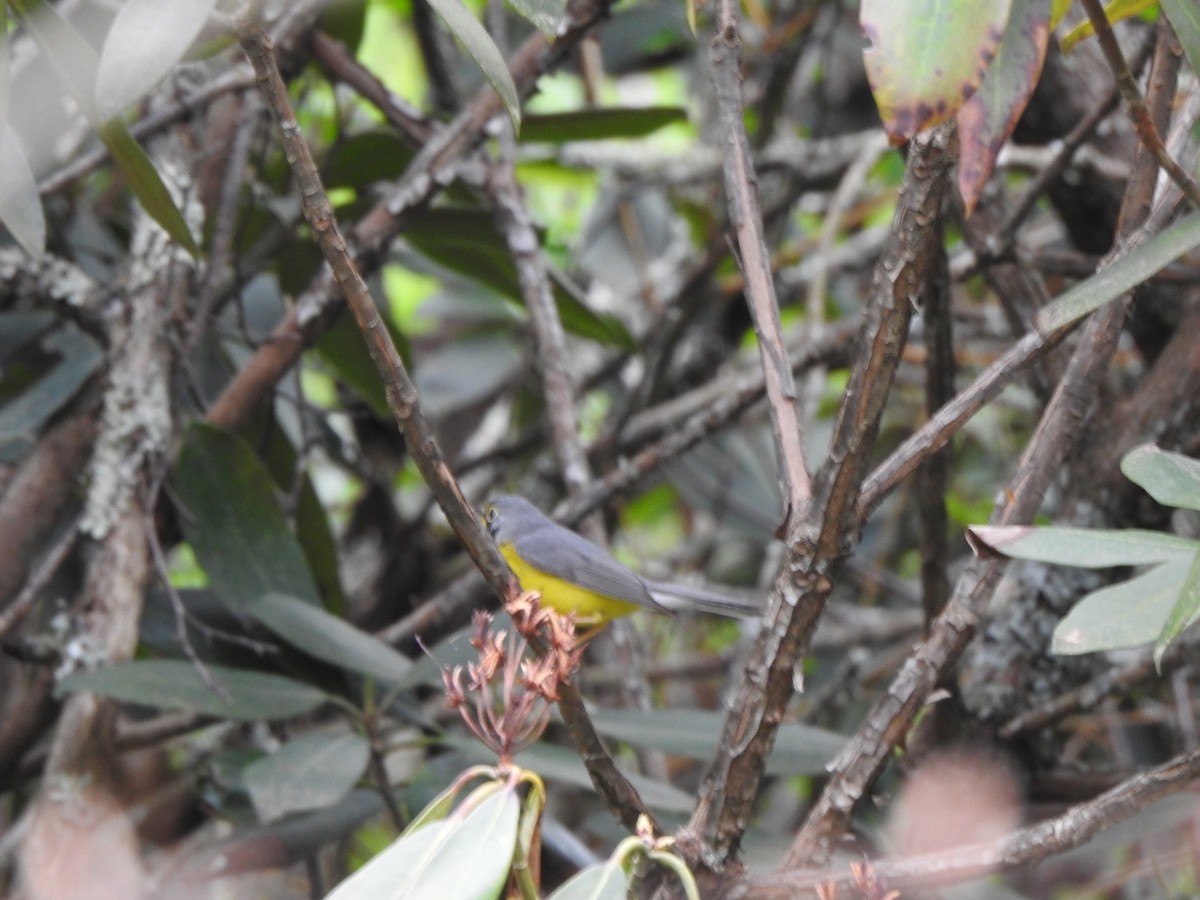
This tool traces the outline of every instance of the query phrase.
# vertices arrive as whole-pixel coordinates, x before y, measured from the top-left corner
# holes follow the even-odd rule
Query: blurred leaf
[[[661,709],[650,711],[630,709],[597,709],[592,711],[593,723],[602,734],[640,746],[658,749],[667,753],[698,760],[710,759],[717,745],[724,725],[724,715],[716,711],[693,709]],[[768,773],[797,775],[825,773],[828,762],[845,746],[846,738],[821,728],[799,724],[781,726],[768,766]]]
[[[317,343],[315,348],[321,359],[331,367],[336,375],[350,387],[371,409],[380,419],[389,420],[391,416],[377,368],[372,359],[360,332],[352,316],[343,313],[332,327],[324,331]],[[390,317],[383,317],[388,324],[394,341],[399,338],[398,346],[405,344],[403,337],[390,325]]]
[[[119,10],[108,33],[99,59],[95,88],[96,107],[101,119],[112,118],[156,86],[181,59],[200,34],[216,6],[216,0],[126,0]]]
[[[548,37],[552,38],[555,34],[559,19],[563,16],[566,5],[565,0],[508,0],[509,5],[520,15],[532,24],[540,31]]]
[[[32,256],[39,257],[45,249],[46,226],[38,186],[18,137],[12,127],[0,120],[0,215],[0,219],[23,249]]]
[[[91,45],[45,0],[9,0],[8,5],[18,13],[28,31],[67,90],[79,106],[85,117],[96,127],[99,121],[94,102],[94,88],[98,59]]]
[[[1140,575],[1115,585],[1090,593],[1082,598],[1053,631],[1052,652],[1065,655],[1138,647],[1156,642],[1162,634],[1179,599],[1195,557],[1194,553],[1190,556],[1161,564]]]
[[[426,210],[407,235],[410,243],[435,262],[461,273],[518,303],[523,301],[513,262],[505,243],[497,231],[491,215],[483,210],[438,207]],[[574,334],[626,348],[634,344],[627,331],[615,319],[598,315],[560,286],[556,286],[555,299],[565,329]]]
[[[394,683],[404,680],[412,666],[409,660],[385,643],[317,606],[279,593],[269,593],[250,604],[246,612],[294,646],[317,658],[363,674]]]
[[[997,155],[1012,133],[1031,96],[1040,76],[1049,41],[1050,0],[1013,0],[1012,10],[995,58],[987,70],[980,88],[957,113],[960,154],[958,169],[958,183],[967,215],[971,214],[994,170]]]
[[[978,88],[997,50],[1009,15],[1011,0],[979,3],[968,0],[913,0],[907,3],[896,3],[891,0],[861,0],[861,26],[868,43],[864,58],[868,79],[886,129],[893,142],[901,143],[953,115]]]
[[[328,699],[319,689],[278,675],[210,666],[208,670],[215,681],[226,693],[228,700],[213,691],[190,662],[171,660],[149,660],[122,663],[87,672],[77,672],[66,677],[57,686],[57,694],[84,690],[122,701],[141,705],[183,710],[230,719],[249,721],[282,719],[311,712]]]
[[[232,610],[246,612],[257,600],[275,591],[320,606],[320,597],[299,544],[289,528],[268,470],[243,441],[231,434],[200,422],[189,425],[175,473],[175,491],[182,505],[178,519],[216,593]]]
[[[318,809],[334,804],[348,794],[365,770],[369,756],[369,744],[365,738],[355,733],[314,733],[288,741],[279,750],[247,766],[242,772],[242,782],[261,820],[270,821],[294,812]]]
[[[351,135],[333,147],[321,167],[322,179],[328,189],[347,187],[361,189],[378,182],[399,178],[415,155],[414,151],[400,139],[394,130],[373,129]]]
[[[429,0],[431,6],[443,19],[450,30],[460,41],[468,53],[478,64],[485,77],[496,91],[510,117],[514,130],[519,131],[521,122],[520,100],[504,59],[493,41],[479,22],[460,0]]]
[[[1129,452],[1121,461],[1121,470],[1124,475],[1147,492],[1159,503],[1167,506],[1200,510],[1200,462],[1180,454],[1164,451],[1152,445],[1144,445]]]
[[[1138,529],[1108,530],[1060,527],[998,526],[974,526],[967,531],[973,545],[977,542],[994,552],[1007,557],[1088,568],[1141,565],[1190,559],[1198,546],[1195,541],[1165,533]]]
[[[1047,336],[1060,328],[1072,323],[1152,277],[1172,262],[1200,245],[1200,212],[1193,212],[1177,221],[1161,232],[1121,256],[1108,267],[1065,292],[1038,313],[1035,321],[1039,332]]]
[[[460,809],[451,817],[404,834],[331,892],[325,900],[379,900],[383,898],[428,898],[440,897],[470,900],[500,897],[512,860],[520,803],[515,790],[505,789],[494,792],[463,816]]]
[[[470,335],[448,341],[423,356],[416,370],[415,379],[427,414],[436,418],[444,417],[491,396],[505,385],[524,364],[524,356],[508,331]]]
[[[11,50],[8,29],[8,8],[6,3],[0,3],[0,124],[5,125],[9,123],[9,113],[11,74]]]
[[[1155,644],[1154,657],[1156,668],[1160,668],[1163,655],[1169,646],[1188,625],[1195,621],[1200,613],[1200,553],[1198,551],[1180,589],[1178,598],[1167,619]]]
[[[612,860],[593,865],[580,870],[551,894],[547,900],[625,900],[630,889],[629,878],[621,866]]]
[[[103,363],[104,355],[99,346],[90,338],[71,326],[48,337],[45,342],[46,348],[60,356],[59,361],[26,390],[0,408],[0,449],[7,450],[14,445],[24,445],[32,442],[49,419],[67,404]]]
[[[1158,5],[1158,0],[1115,0],[1104,7],[1107,18],[1111,24],[1115,24],[1123,20],[1137,15]],[[1081,41],[1095,34],[1095,30],[1090,20],[1086,18],[1068,32],[1060,41],[1060,46],[1063,52],[1068,52]]]
[[[1182,46],[1193,73],[1200,72],[1200,6],[1193,0],[1162,0],[1162,6]]]
[[[102,141],[128,181],[132,190],[144,209],[167,233],[175,241],[183,247],[195,258],[200,255],[190,230],[174,200],[148,157],[120,121],[114,119],[101,126],[99,131]]]
[[[336,0],[324,5],[318,25],[320,29],[344,45],[354,55],[362,38],[368,4],[354,0]]]
[[[8,357],[25,345],[51,328],[57,321],[56,315],[47,309],[34,311],[8,312],[0,313],[0,372],[8,362]]]
[[[659,106],[655,107],[611,107],[559,113],[526,115],[520,136],[522,143],[548,143],[642,137],[670,124],[688,121],[686,110],[681,107]]]

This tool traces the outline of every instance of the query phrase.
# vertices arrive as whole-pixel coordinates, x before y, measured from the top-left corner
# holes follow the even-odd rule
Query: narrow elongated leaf
[[[183,529],[219,598],[236,612],[245,612],[261,598],[275,591],[319,606],[320,597],[301,549],[288,525],[268,471],[245,443],[230,433],[196,422],[188,428],[175,475],[176,493],[182,504],[179,517]]]
[[[11,66],[11,50],[8,33],[8,9],[6,3],[0,3],[0,124],[7,124],[10,98]]]
[[[519,131],[521,119],[520,102],[516,88],[503,58],[495,44],[480,23],[460,0],[429,0],[431,5],[479,66],[484,76],[496,91],[505,107],[515,130]]]
[[[1036,326],[1039,332],[1048,336],[1122,295],[1153,276],[1181,256],[1200,246],[1200,212],[1193,212],[1117,259],[1113,264],[1065,292],[1036,316]]]
[[[1167,506],[1200,510],[1200,462],[1180,454],[1164,451],[1152,445],[1144,445],[1131,451],[1121,460],[1121,471],[1129,479],[1140,486],[1158,502]]]
[[[36,257],[44,253],[46,231],[44,215],[36,180],[16,133],[6,122],[0,120],[0,206],[0,220],[26,252]]]
[[[1193,0],[1162,0],[1162,6],[1182,46],[1193,73],[1200,72],[1200,6]]]
[[[669,124],[687,121],[687,111],[681,107],[657,106],[636,108],[603,108],[559,113],[526,115],[522,125],[521,138],[522,143],[548,143],[642,137]]]
[[[199,35],[216,5],[216,0],[128,0],[120,8],[107,35],[99,60],[95,89],[97,108],[102,119],[111,118],[149,92],[177,64]]]
[[[286,641],[315,657],[354,671],[394,683],[402,680],[412,667],[410,661],[388,645],[317,606],[279,593],[270,593],[249,604],[248,613]]]
[[[508,0],[510,6],[518,13],[549,38],[554,36],[559,19],[563,16],[566,4],[564,0]]]
[[[99,368],[104,358],[103,352],[94,341],[73,327],[69,327],[46,338],[43,346],[60,354],[60,361],[22,393],[0,408],[0,448],[33,440],[47,421],[73,398],[78,391]]]
[[[1054,630],[1052,651],[1057,654],[1069,655],[1145,646],[1157,641],[1178,601],[1184,584],[1193,563],[1194,555],[1162,564],[1132,579],[1091,593],[1082,598]]]
[[[200,253],[188,226],[175,202],[149,158],[120,121],[113,118],[99,128],[100,137],[116,163],[128,180],[131,188],[145,210],[167,233],[170,237],[186,249],[195,258]]]
[[[1170,534],[1138,529],[1108,530],[1060,527],[996,526],[974,526],[967,531],[972,545],[985,547],[994,552],[1007,557],[1088,568],[1140,565],[1190,559],[1196,552],[1198,542]]]
[[[60,694],[84,690],[122,701],[165,708],[185,710],[224,718],[250,721],[282,719],[310,712],[326,700],[326,695],[316,688],[278,675],[210,666],[209,673],[225,693],[225,698],[210,687],[190,662],[171,660],[148,660],[123,663],[88,672],[77,672],[62,680],[57,689]]]
[[[514,790],[504,789],[493,793],[464,815],[457,811],[453,816],[404,834],[329,894],[325,900],[398,900],[402,898],[451,897],[463,900],[490,900],[499,896],[511,865],[521,802]]]
[[[1186,576],[1177,600],[1155,644],[1154,657],[1156,667],[1160,666],[1163,655],[1170,644],[1186,627],[1196,620],[1200,610],[1200,552],[1198,552]]]
[[[863,53],[869,83],[890,139],[898,143],[909,140],[920,131],[951,117],[980,86],[988,67],[995,56],[1009,16],[1011,0],[994,0],[988,3],[955,3],[944,0],[911,0],[905,4],[889,0],[861,0],[861,26],[869,45]]]
[[[261,820],[270,821],[294,812],[323,808],[337,802],[351,790],[365,770],[369,755],[369,746],[366,738],[354,733],[314,733],[289,741],[274,753],[247,766],[242,775],[242,781]]]
[[[1132,17],[1152,8],[1158,4],[1158,0],[1115,0],[1104,5],[1105,14],[1109,22],[1113,24]],[[1081,22],[1064,35],[1059,43],[1063,52],[1068,52],[1081,41],[1094,35],[1095,30],[1089,18],[1084,18]]]
[[[9,0],[9,4],[18,14],[41,51],[85,116],[95,126],[98,122],[94,101],[94,85],[98,61],[98,57],[90,44],[45,0]]]

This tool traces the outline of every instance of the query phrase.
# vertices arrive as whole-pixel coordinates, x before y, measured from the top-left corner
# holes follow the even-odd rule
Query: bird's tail
[[[744,599],[677,582],[662,582],[646,579],[646,583],[654,600],[670,611],[697,610],[727,617],[744,618],[756,618],[762,613],[762,603],[748,598]]]

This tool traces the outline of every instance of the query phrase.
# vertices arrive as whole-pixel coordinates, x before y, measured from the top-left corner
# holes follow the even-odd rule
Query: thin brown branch
[[[1132,123],[1141,143],[1154,157],[1158,164],[1196,208],[1200,208],[1200,187],[1167,151],[1158,128],[1122,53],[1100,0],[1080,0],[1090,20],[1106,62],[1112,70]],[[1167,18],[1162,15],[1159,28],[1169,29]]]
[[[1125,821],[1154,802],[1181,791],[1194,790],[1194,783],[1200,775],[1200,750],[1194,750],[1134,776],[1092,800],[1074,806],[1061,815],[1011,833],[995,842],[896,860],[884,860],[868,864],[873,874],[891,889],[913,890],[961,882],[998,871],[1037,862],[1082,845],[1103,831]],[[852,871],[788,869],[750,879],[730,898],[752,897],[758,900],[809,897],[820,886],[851,891],[856,883]]]

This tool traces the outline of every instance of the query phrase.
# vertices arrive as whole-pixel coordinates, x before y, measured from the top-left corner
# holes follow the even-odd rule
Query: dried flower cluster
[[[542,734],[550,717],[550,705],[559,700],[558,687],[578,667],[583,648],[575,641],[573,616],[563,616],[539,605],[536,594],[526,593],[506,606],[522,638],[514,640],[509,632],[491,630],[492,616],[483,610],[476,613],[471,644],[479,652],[479,661],[441,672],[450,707],[459,710],[469,729],[505,764]],[[545,649],[536,657],[525,653],[530,643]]]

